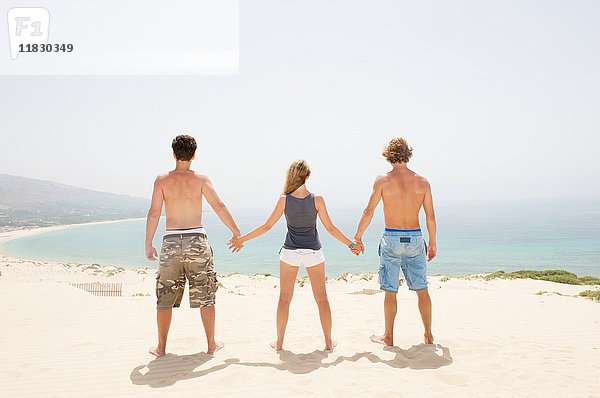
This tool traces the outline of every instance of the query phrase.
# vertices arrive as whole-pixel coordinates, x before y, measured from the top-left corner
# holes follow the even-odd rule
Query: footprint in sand
[[[7,370],[7,375],[12,378],[16,378],[14,379],[20,378],[23,374],[23,373],[19,371],[9,370],[8,372]]]
[[[464,374],[452,372],[453,373],[442,373],[437,375],[439,379],[447,385],[462,386],[469,384],[469,377]]]

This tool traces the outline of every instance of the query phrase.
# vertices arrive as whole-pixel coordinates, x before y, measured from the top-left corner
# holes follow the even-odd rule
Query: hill
[[[144,217],[149,205],[149,200],[130,196],[96,191],[65,185],[50,181],[39,180],[16,176],[0,174],[0,228],[7,229],[65,224],[139,217]]]

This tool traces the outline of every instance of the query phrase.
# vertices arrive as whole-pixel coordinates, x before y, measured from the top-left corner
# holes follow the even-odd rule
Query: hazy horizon
[[[441,206],[453,207],[458,206],[458,207],[471,205],[475,206],[500,205],[516,205],[539,204],[546,205],[554,203],[561,204],[573,199],[571,196],[564,196],[562,197],[555,197],[545,198],[541,197],[535,198],[521,198],[505,200],[500,201],[491,199],[481,200],[473,199],[455,200],[445,201]],[[600,196],[578,197],[579,203],[600,203]],[[149,203],[151,199],[151,194],[145,197],[132,195],[122,192],[113,192],[92,190],[101,193],[108,193],[118,195],[127,195],[135,198],[146,199]],[[88,190],[90,188],[79,187],[63,183],[59,181],[43,179],[33,179],[36,180],[52,182],[70,187],[84,189]],[[345,210],[349,208],[346,203],[336,203],[336,207],[340,209]],[[254,209],[263,208],[265,203],[252,205],[245,208]],[[204,205],[206,208],[202,211],[211,211],[208,203],[204,200]],[[370,191],[366,195],[364,204],[361,201],[360,205],[366,204]],[[17,177],[30,178],[25,176],[13,175]],[[356,203],[351,204],[356,205]]]
[[[294,159],[305,158],[313,169],[308,188],[325,196],[329,205],[360,207],[367,202],[375,176],[390,169],[380,152],[391,137],[404,136],[415,150],[409,167],[430,180],[436,205],[463,203],[509,203],[532,200],[600,198],[600,173],[595,152],[600,143],[598,132],[600,101],[600,25],[595,21],[600,13],[600,3],[584,1],[523,2],[507,4],[470,1],[413,3],[390,1],[331,3],[327,2],[275,3],[260,1],[240,4],[240,72],[238,76],[84,77],[2,76],[0,173],[52,181],[82,188],[149,198],[156,175],[174,168],[170,144],[174,136],[183,132],[195,136],[199,146],[193,168],[210,176],[221,197],[231,208],[271,207],[282,189],[285,170]]]

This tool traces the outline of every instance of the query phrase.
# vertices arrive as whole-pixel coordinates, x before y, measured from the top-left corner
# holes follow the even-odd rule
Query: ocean
[[[581,275],[600,276],[600,199],[574,202],[546,202],[536,203],[440,206],[436,210],[438,229],[438,256],[428,264],[428,275],[441,274],[451,276],[462,276],[474,273],[528,269],[538,270],[561,269]],[[145,260],[144,252],[145,219],[108,224],[86,225],[40,234],[11,241],[0,243],[0,254],[11,257],[38,260],[123,266],[127,268],[157,267],[158,263]],[[267,273],[278,275],[278,253],[285,238],[285,221],[283,217],[273,229],[261,237],[247,243],[242,251],[234,254],[229,251],[226,244],[231,234],[212,212],[206,212],[204,222],[215,257],[215,267],[219,274],[239,273],[244,274]],[[362,240],[366,245],[366,253],[358,257],[353,256],[346,247],[331,237],[320,224],[319,231],[326,259],[326,272],[331,278],[346,272],[377,272],[379,265],[377,249],[384,226],[380,207]],[[334,222],[351,239],[361,212],[360,208],[343,210],[331,208],[330,213]],[[266,219],[271,209],[249,210],[233,214],[242,232],[248,232]],[[153,244],[159,250],[165,226],[162,218]],[[301,270],[300,275],[306,275],[305,270]]]

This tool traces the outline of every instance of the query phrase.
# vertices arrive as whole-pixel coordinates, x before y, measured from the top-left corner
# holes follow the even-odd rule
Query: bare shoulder
[[[380,187],[386,184],[389,180],[389,176],[386,174],[382,175],[378,175],[375,179],[374,183],[374,187]]]
[[[288,195],[282,194],[281,194],[278,199],[277,203],[276,204],[276,208],[282,208],[282,211],[285,211],[286,201],[286,196]]]
[[[169,177],[169,173],[162,173],[157,176],[155,180],[155,184],[160,184],[165,181]]]
[[[414,177],[420,181],[428,183],[428,180],[424,177],[418,174],[419,173],[414,173]]]
[[[206,175],[201,173],[194,172],[194,180],[198,183],[202,184],[202,185],[206,184],[210,184],[211,182],[210,178]]]
[[[211,181],[207,175],[195,172],[191,175],[191,186],[202,191],[206,188],[212,187]]]
[[[325,205],[324,197],[322,195],[314,194],[314,204],[317,211],[318,212],[326,208]]]
[[[414,176],[418,184],[424,188],[428,189],[430,186],[429,181],[424,177],[416,173],[414,173]]]

